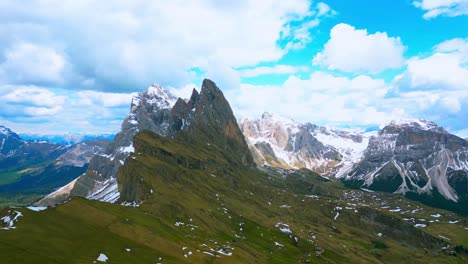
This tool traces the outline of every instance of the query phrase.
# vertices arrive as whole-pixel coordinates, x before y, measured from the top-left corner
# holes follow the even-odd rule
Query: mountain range
[[[113,134],[70,134],[72,133],[64,134],[43,134],[23,133],[19,133],[19,137],[25,140],[34,141],[46,141],[59,144],[66,145],[74,145],[86,141],[92,141],[97,139],[111,141],[113,140],[115,135]]]
[[[74,179],[86,171],[90,159],[95,155],[102,152],[108,141],[99,139],[90,141],[86,141],[73,145],[64,145],[47,141],[31,140],[24,140],[17,134],[5,127],[0,125],[0,204],[5,205],[19,205],[28,204],[34,201],[48,193]]]
[[[468,211],[468,141],[449,133],[432,122],[423,120],[403,120],[393,121],[379,131],[364,133],[353,131],[346,131],[317,126],[310,123],[299,123],[287,118],[265,112],[260,120],[241,119],[240,126],[257,163],[275,167],[290,168],[306,168],[319,172],[322,176],[340,179],[349,187],[400,194],[416,199],[431,205],[455,211],[467,215]]]
[[[464,263],[468,260],[467,218],[456,213],[428,206],[405,197],[358,186],[351,189],[346,186],[347,181],[369,156],[369,148],[382,134],[403,132],[387,131],[371,136],[282,120],[277,123],[273,114],[265,114],[261,121],[236,120],[228,102],[217,85],[209,80],[204,80],[199,94],[195,89],[188,100],[177,98],[155,84],[132,99],[129,116],[123,121],[121,130],[103,152],[92,157],[85,173],[43,199],[33,208],[6,208],[0,212],[0,254],[7,263],[85,263],[101,261],[113,263],[401,263]],[[449,139],[449,134],[436,129],[442,145],[451,151],[459,151],[458,139]],[[416,142],[427,142],[416,136],[409,136]],[[343,181],[334,179],[338,171]],[[332,144],[341,141],[349,145]]]

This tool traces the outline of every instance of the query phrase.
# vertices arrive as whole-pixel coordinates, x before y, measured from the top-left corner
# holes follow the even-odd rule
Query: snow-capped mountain
[[[401,194],[452,210],[457,206],[468,206],[468,141],[451,134],[433,122],[422,120],[403,120],[393,121],[378,132],[362,133],[345,131],[318,126],[308,123],[299,123],[287,118],[265,112],[259,120],[242,119],[239,123],[257,164],[286,168],[306,168],[319,172],[324,176],[332,176],[342,179],[346,185],[356,188],[391,192]]]
[[[14,154],[14,151],[26,143],[24,140],[23,140],[15,133],[8,128],[3,126],[0,126],[0,159],[3,157]]]
[[[86,171],[89,162],[93,156],[102,152],[109,141],[99,140],[86,141],[75,145],[64,145],[47,141],[31,140],[25,140],[6,127],[0,126],[0,178],[4,179],[0,185],[0,200],[6,203],[12,204],[33,202],[38,195],[43,195],[47,193],[77,177]],[[17,196],[22,197],[20,202],[16,200]]]
[[[36,141],[24,140],[18,136],[19,135],[4,126],[0,126],[0,163],[8,161],[13,163],[13,160],[19,161],[22,160],[27,160],[29,156],[33,159],[38,159],[45,158],[51,156],[58,156],[66,151],[66,147],[60,144],[47,142],[48,141]],[[0,168],[7,168],[6,165]]]
[[[444,201],[457,202],[461,205],[468,205],[468,142],[463,139],[449,133],[444,129],[429,121],[419,120],[403,120],[401,121],[393,121],[379,132],[377,136],[371,138],[362,159],[342,174],[343,178],[347,184],[357,187],[373,190],[385,191],[432,200],[438,203],[443,203]]]
[[[247,141],[257,163],[276,167],[295,168],[306,168],[320,172],[323,175],[332,175],[348,168],[360,159],[368,143],[368,137],[361,134],[360,133],[320,127],[310,123],[302,123],[296,122],[291,119],[270,113],[264,113],[261,119],[256,119],[252,120],[245,118],[239,121],[240,127]]]
[[[218,132],[224,129],[224,133],[228,133],[228,140],[222,140],[219,145],[228,148],[235,147],[243,150],[245,146],[244,156],[239,158],[244,162],[254,164],[240,131],[228,103],[217,86],[209,80],[204,80],[200,94],[194,89],[190,100],[178,99],[158,85],[153,85],[132,99],[129,116],[123,121],[120,132],[116,135],[114,140],[109,146],[104,154],[94,156],[86,173],[55,192],[50,194],[40,201],[37,205],[49,205],[64,201],[71,196],[79,196],[113,203],[119,200],[121,196],[117,179],[119,169],[124,164],[126,159],[134,152],[133,141],[135,135],[140,131],[147,130],[164,137],[173,138],[178,132],[183,131],[194,137],[207,135],[214,129]],[[223,144],[232,140],[236,141],[228,146]],[[126,197],[130,196],[126,189],[122,187]],[[215,123],[221,127],[213,127]],[[206,142],[215,139],[214,136]]]
[[[90,161],[90,165],[86,173],[82,175],[65,186],[50,194],[37,203],[40,205],[47,205],[62,202],[72,195],[83,196],[88,198],[111,202],[117,201],[120,196],[116,177],[118,169],[123,165],[125,160],[134,151],[133,144],[133,137],[140,131],[145,130],[149,130],[159,134],[167,134],[169,129],[169,124],[167,121],[171,109],[178,99],[158,85],[155,84],[150,86],[147,90],[133,97],[130,107],[130,113],[121,125],[121,131],[115,137],[114,141],[109,145],[104,153],[95,157]]]

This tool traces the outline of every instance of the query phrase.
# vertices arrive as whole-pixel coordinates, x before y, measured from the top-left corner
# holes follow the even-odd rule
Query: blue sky
[[[0,123],[22,133],[113,133],[118,131],[122,121],[128,113],[131,97],[153,83],[160,84],[179,96],[187,96],[193,87],[198,87],[203,78],[212,78],[224,92],[237,117],[260,117],[262,112],[268,111],[321,125],[358,128],[381,126],[394,119],[419,118],[431,120],[462,136],[468,136],[468,0],[397,0],[393,1],[343,0],[317,1],[295,0],[285,1],[263,0],[220,1],[212,0],[186,1],[115,1],[111,3],[88,1],[32,1],[28,3],[13,1],[0,1]]]

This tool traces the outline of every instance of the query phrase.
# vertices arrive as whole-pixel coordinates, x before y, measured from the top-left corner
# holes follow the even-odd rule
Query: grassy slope
[[[144,202],[137,208],[120,206],[81,199],[75,199],[63,205],[40,212],[18,209],[24,214],[16,224],[16,230],[0,230],[0,254],[6,263],[91,263],[102,252],[110,258],[109,263],[157,263],[161,257],[163,263],[295,263],[308,259],[315,263],[466,263],[466,255],[448,256],[440,248],[448,243],[434,236],[441,234],[450,238],[452,245],[461,244],[467,247],[466,235],[468,231],[462,228],[467,224],[465,217],[458,224],[446,224],[447,220],[459,216],[440,210],[436,210],[443,215],[439,223],[430,224],[426,229],[416,229],[412,223],[400,219],[412,213],[392,213],[377,203],[378,199],[387,199],[390,207],[422,208],[412,217],[427,218],[437,211],[401,197],[395,198],[390,195],[347,190],[338,182],[327,182],[311,172],[290,173],[229,166],[219,149],[201,142],[193,142],[189,145],[172,141],[147,133],[140,133],[135,140],[136,154],[127,160],[120,173],[119,180],[132,188],[121,189],[123,197],[135,198]],[[292,234],[281,233],[275,225],[279,222],[289,224]],[[225,256],[215,252],[222,247],[233,252],[233,256]],[[343,208],[335,222],[336,206]],[[189,250],[194,254],[184,258]],[[218,257],[211,256],[202,252],[210,252]],[[312,194],[320,198],[305,197]],[[276,246],[275,242],[281,243],[283,247]],[[177,226],[176,221],[185,223]],[[380,232],[384,237],[376,236]]]

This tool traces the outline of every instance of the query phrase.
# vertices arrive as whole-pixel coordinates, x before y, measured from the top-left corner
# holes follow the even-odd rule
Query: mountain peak
[[[210,141],[224,149],[231,154],[238,161],[245,165],[255,165],[247,145],[229,104],[222,92],[214,82],[208,79],[203,80],[201,91],[199,95],[195,97],[197,101],[195,105],[195,115],[192,130],[193,135],[205,137],[207,141]]]
[[[0,126],[0,134],[2,134],[6,135],[11,133],[12,132],[9,128],[2,126]]]
[[[422,119],[401,119],[397,120],[392,120],[388,126],[398,129],[398,130],[404,128],[414,128],[426,131],[429,131],[443,133],[448,133],[445,129],[439,126],[435,123],[434,122]]]
[[[283,123],[287,124],[294,123],[296,122],[291,118],[278,114],[270,112],[264,112],[262,115],[262,119],[267,120],[269,120]]]

